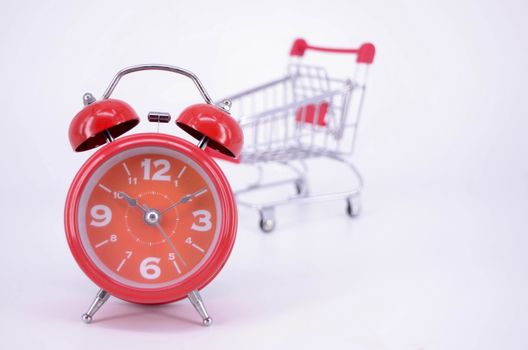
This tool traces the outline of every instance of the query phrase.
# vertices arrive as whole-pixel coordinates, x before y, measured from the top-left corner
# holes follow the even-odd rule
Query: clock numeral
[[[140,264],[140,273],[143,278],[151,280],[156,279],[161,276],[161,270],[159,266],[158,265],[160,261],[160,259],[156,257],[146,257]]]
[[[119,237],[115,234],[111,234],[109,238],[110,239],[106,239],[100,242],[95,245],[95,248],[99,248],[109,243],[109,242],[113,243],[117,242],[118,238]]]
[[[211,214],[209,211],[205,210],[199,210],[192,212],[192,214],[198,221],[197,223],[193,223],[191,227],[192,230],[198,231],[202,232],[210,230],[212,226],[211,219]]]
[[[112,218],[112,213],[109,207],[107,206],[98,204],[93,206],[90,211],[92,218],[90,225],[98,227],[102,227],[108,225],[110,222]]]
[[[176,257],[175,253],[168,253],[168,260],[171,261],[173,265],[178,273],[178,274],[182,274],[182,272],[179,266],[176,261]]]
[[[128,184],[131,185],[137,185],[138,183],[137,177],[128,177]]]
[[[195,243],[193,242],[191,237],[187,237],[185,240],[185,243],[190,245],[194,248],[202,253],[205,253],[205,250],[201,247]]]
[[[126,262],[133,254],[133,252],[131,251],[125,251],[125,253],[126,257],[122,259],[120,263],[116,269],[117,272],[119,272],[123,267]]]
[[[153,162],[148,157],[141,162],[141,167],[144,168],[144,175],[143,180],[167,181],[171,181],[171,176],[165,174],[170,171],[170,162],[165,159],[158,159]],[[151,177],[151,162],[155,166],[153,167],[157,169]]]

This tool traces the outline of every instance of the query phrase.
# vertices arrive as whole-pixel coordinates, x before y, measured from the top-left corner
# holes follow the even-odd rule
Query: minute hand
[[[181,204],[187,203],[188,202],[192,200],[195,196],[204,192],[207,188],[205,186],[197,191],[186,195],[181,198],[180,200],[168,207],[162,211],[161,212],[162,214],[175,207]]]

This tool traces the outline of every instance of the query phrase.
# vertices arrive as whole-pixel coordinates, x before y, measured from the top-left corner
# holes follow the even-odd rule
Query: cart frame
[[[363,187],[363,178],[351,159],[353,152],[366,89],[366,81],[369,67],[375,57],[375,46],[370,43],[362,44],[358,49],[340,49],[309,45],[304,39],[296,39],[290,51],[291,60],[285,76],[224,98],[232,101],[231,113],[239,118],[239,122],[245,134],[245,145],[238,162],[255,166],[258,172],[257,179],[244,188],[235,191],[238,204],[257,210],[260,216],[260,228],[265,232],[271,232],[275,227],[275,207],[296,202],[313,202],[337,199],[346,199],[346,213],[351,217],[356,217],[360,211],[360,194]],[[305,160],[318,157],[324,157],[344,164],[350,171],[355,181],[355,187],[347,190],[319,195],[311,195],[308,184],[308,167]],[[331,78],[323,67],[303,64],[302,59],[307,50],[356,55],[355,66],[351,77],[343,79]],[[240,199],[249,192],[292,183],[295,187],[295,194],[289,197],[266,202],[254,202]],[[283,180],[263,183],[263,164],[269,162],[280,164],[291,171],[293,176]]]

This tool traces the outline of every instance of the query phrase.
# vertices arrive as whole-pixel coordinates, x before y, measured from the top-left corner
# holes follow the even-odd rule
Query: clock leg
[[[206,309],[198,290],[195,290],[188,294],[188,298],[196,310],[202,318],[202,324],[205,326],[209,326],[211,325],[213,320],[212,319],[209,315]]]
[[[87,324],[91,322],[93,318],[94,315],[108,299],[110,295],[106,290],[100,289],[96,295],[96,296],[90,307],[86,313],[82,315],[82,320]]]

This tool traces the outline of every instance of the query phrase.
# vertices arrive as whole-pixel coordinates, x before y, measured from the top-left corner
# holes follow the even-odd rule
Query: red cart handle
[[[371,43],[365,43],[361,45],[358,49],[350,49],[330,48],[310,45],[303,39],[300,38],[295,40],[293,44],[290,52],[290,56],[297,56],[302,57],[307,49],[318,51],[334,53],[342,53],[357,54],[356,62],[361,63],[372,64],[375,54],[375,46]]]

